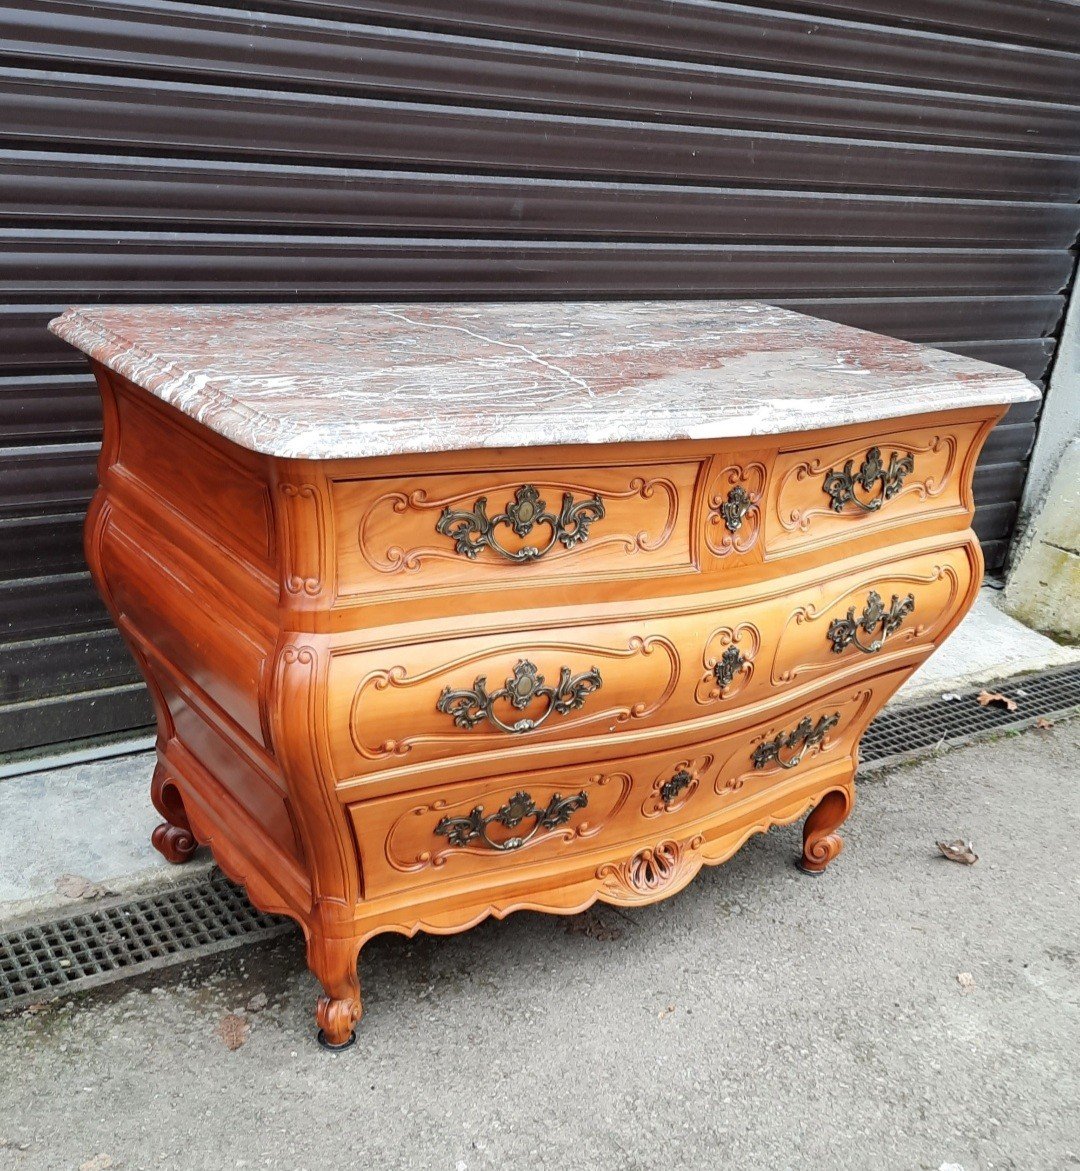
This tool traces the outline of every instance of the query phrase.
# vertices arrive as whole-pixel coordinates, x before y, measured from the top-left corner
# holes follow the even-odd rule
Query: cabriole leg
[[[852,788],[829,790],[806,818],[803,829],[803,853],[797,864],[804,873],[816,876],[822,874],[828,866],[839,854],[843,847],[842,839],[836,832],[850,813],[854,796]]]
[[[156,766],[151,788],[151,798],[155,807],[166,820],[155,828],[151,837],[152,844],[170,863],[178,864],[188,861],[193,855],[198,845],[191,829],[178,788],[160,761]]]
[[[360,986],[357,968],[359,947],[354,939],[322,939],[313,935],[308,942],[308,966],[324,988],[325,995],[318,999],[316,1016],[319,1027],[317,1038],[320,1045],[329,1050],[336,1051],[350,1047],[356,1040],[354,1027],[362,1015]]]

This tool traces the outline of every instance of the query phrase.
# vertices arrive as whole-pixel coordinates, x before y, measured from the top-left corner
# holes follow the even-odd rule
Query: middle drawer
[[[400,786],[414,769],[417,785],[429,783],[434,769],[466,767],[472,777],[516,767],[519,756],[535,756],[537,765],[575,747],[591,755],[657,727],[694,736],[732,721],[743,708],[768,702],[824,677],[874,669],[901,657],[916,662],[945,631],[976,579],[977,549],[970,544],[914,555],[884,567],[864,566],[811,582],[766,586],[745,602],[722,594],[689,598],[681,609],[625,621],[484,634],[376,649],[335,649],[328,674],[330,745],[335,774],[340,783],[381,774]]]

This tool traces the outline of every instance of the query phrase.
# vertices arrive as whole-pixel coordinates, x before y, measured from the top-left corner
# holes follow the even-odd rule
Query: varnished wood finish
[[[820,873],[841,850],[837,831],[851,805],[859,739],[882,704],[953,628],[975,597],[983,564],[970,524],[973,462],[1001,408],[989,407],[770,438],[456,453],[359,460],[292,460],[253,454],[226,441],[98,365],[106,424],[98,490],[86,526],[86,548],[96,581],[149,683],[158,711],[158,761],[151,797],[165,820],[153,842],[171,862],[189,858],[197,838],[260,908],[293,917],[305,930],[308,964],[325,989],[316,1017],[328,1045],[348,1043],[361,1010],[357,958],[362,942],[380,932],[452,932],[523,907],[572,914],[598,899],[633,906],[679,891],[703,865],[723,862],[751,835],[807,814],[802,868]],[[599,494],[606,509],[585,540],[519,563],[486,548],[471,560],[435,529],[443,508],[501,511],[523,484],[534,486],[550,507]],[[444,688],[499,687],[525,659],[548,679],[598,669],[603,686],[532,732],[511,734],[485,722],[465,729],[437,707]],[[872,449],[914,456],[914,470],[878,511],[833,510],[822,477]],[[568,817],[533,832],[533,816],[455,845],[444,819],[489,816],[522,793],[541,811],[556,800],[585,795]],[[875,647],[873,630],[838,647],[829,631],[848,616],[860,617],[876,593],[885,607],[910,595],[914,605]],[[741,514],[732,526],[723,509],[738,488]],[[512,553],[525,539],[500,533]]]

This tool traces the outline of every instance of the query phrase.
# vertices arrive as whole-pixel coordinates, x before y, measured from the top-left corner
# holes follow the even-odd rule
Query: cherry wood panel
[[[899,424],[825,446],[803,442],[784,449],[778,454],[765,519],[766,556],[782,556],[811,545],[824,546],[857,539],[869,531],[973,510],[969,469],[990,427],[981,421],[947,426],[912,427]],[[896,481],[891,495],[880,476],[872,484],[855,486],[854,498],[845,502],[825,489],[832,473],[860,474],[877,452],[885,472],[898,461],[911,460],[911,471]]]
[[[177,512],[199,527],[206,540],[211,535],[231,552],[270,570],[273,556],[273,530],[267,482],[259,467],[260,461],[240,449],[224,450],[224,444],[198,434],[172,409],[133,387],[121,376],[98,367],[101,376],[110,379],[115,389],[121,439],[112,475],[134,477],[143,493],[152,493],[166,507]],[[131,413],[138,413],[137,425],[126,426]],[[206,492],[205,485],[214,485],[214,492]]]
[[[842,848],[837,829],[851,808],[857,740],[880,705],[957,623],[976,595],[983,561],[970,526],[973,463],[999,406],[766,439],[492,451],[324,463],[257,456],[228,444],[136,387],[99,371],[105,418],[99,485],[86,524],[86,550],[94,580],[148,684],[158,720],[158,764],[150,797],[164,819],[152,841],[169,860],[184,861],[201,841],[262,909],[295,917],[305,933],[308,963],[324,988],[316,1013],[325,1041],[347,1043],[361,1011],[356,961],[362,941],[380,932],[452,931],[524,907],[569,913],[599,900],[635,906],[680,890],[703,865],[724,861],[751,834],[807,814],[801,867],[819,873]],[[613,502],[583,540],[532,563],[425,554],[388,589],[357,558],[359,526],[369,517],[369,546],[410,548],[446,504],[409,513],[409,500],[474,502],[484,492],[499,509],[528,483],[549,503],[597,493]],[[915,465],[884,506],[851,522],[829,511],[819,475],[798,477],[797,463],[826,470],[876,445],[914,454]],[[508,678],[522,682],[521,704],[442,694],[478,689],[493,692]],[[792,535],[775,521],[778,502],[813,513],[808,531]],[[462,846],[435,828],[444,817],[466,821]],[[546,702],[534,669],[564,702],[541,723]],[[478,839],[473,826],[504,806],[512,810]]]
[[[140,540],[141,530],[111,508],[101,527],[96,554],[108,564],[112,612],[122,631],[141,645],[149,645],[185,679],[242,734],[265,747],[267,739],[261,704],[264,672],[275,641],[217,593],[213,579],[199,574],[193,565],[182,565],[181,558]],[[159,599],[166,593],[173,599],[165,613]]]
[[[634,619],[595,625],[558,608],[547,612],[543,628],[515,626],[513,616],[499,616],[504,628],[457,638],[356,650],[334,644],[328,670],[328,749],[335,776],[346,790],[357,791],[373,784],[399,789],[420,787],[447,770],[489,776],[533,758],[567,762],[625,748],[636,751],[653,729],[664,729],[681,739],[700,737],[775,702],[785,694],[829,674],[837,678],[927,654],[977,587],[982,562],[971,539],[958,546],[926,548],[885,566],[876,558],[844,563],[831,574],[807,572],[765,586],[745,587],[670,602]],[[460,726],[438,703],[446,690],[473,690],[478,679],[489,695],[511,687],[522,662],[534,665],[548,688],[557,684],[563,669],[576,679],[597,671],[603,684],[586,690],[580,706],[560,714],[543,695],[516,709],[506,696],[490,706],[499,723],[478,716],[473,726]],[[882,607],[901,614],[885,638],[885,619],[875,620],[848,641],[829,634],[851,612],[856,623],[871,611],[871,594],[880,594]],[[539,722],[526,733],[508,730],[521,717]]]
[[[549,589],[571,573],[577,582],[603,578],[653,575],[694,569],[691,517],[701,461],[694,458],[681,463],[573,468],[529,468],[527,458],[513,475],[484,469],[457,474],[362,481],[332,481],[330,496],[336,523],[339,596],[498,591],[511,583],[539,591]],[[560,523],[566,498],[585,512],[564,524]],[[465,527],[462,552],[452,530]],[[444,514],[450,514],[449,532],[437,529]],[[492,524],[478,528],[477,511]]]
[[[776,715],[768,725],[758,725],[681,750],[668,750],[568,768],[531,771],[486,781],[463,783],[349,805],[349,815],[361,849],[365,896],[369,899],[419,886],[474,881],[573,855],[606,850],[616,844],[663,835],[691,833],[700,822],[716,818],[740,802],[760,795],[785,779],[791,770],[773,761],[761,769],[753,767],[754,750],[762,743],[789,731],[806,714],[814,721],[839,715],[822,742],[811,747],[795,768],[807,769],[851,756],[874,696],[874,683],[812,698]],[[489,818],[524,793],[541,812],[561,800],[585,797],[561,825],[540,828],[521,847],[505,849],[506,842],[529,835],[539,818],[529,816],[509,827],[494,820],[487,829],[495,847],[481,835],[459,845],[438,828],[447,819],[467,819],[474,809]],[[667,800],[662,789],[675,779],[677,791]]]

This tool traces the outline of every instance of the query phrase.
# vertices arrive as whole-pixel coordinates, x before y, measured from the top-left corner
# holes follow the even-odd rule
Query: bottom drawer
[[[371,799],[347,806],[361,857],[364,897],[370,899],[430,884],[502,876],[505,872],[565,859],[640,838],[653,839],[684,828],[722,820],[725,811],[819,765],[849,758],[871,718],[910,672],[906,670],[824,694],[778,713],[764,726],[757,724],[695,746],[564,768],[540,770]]]

